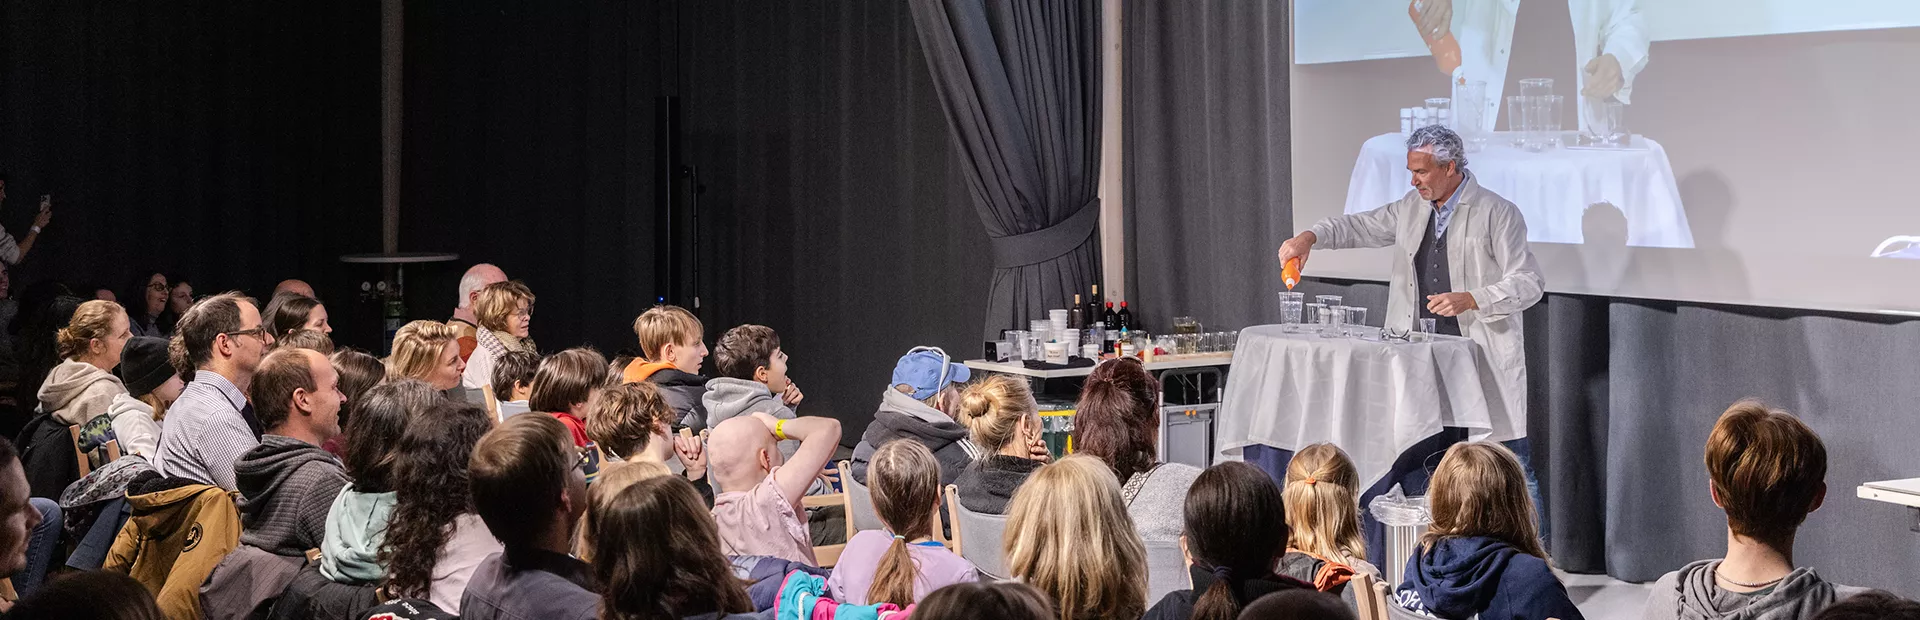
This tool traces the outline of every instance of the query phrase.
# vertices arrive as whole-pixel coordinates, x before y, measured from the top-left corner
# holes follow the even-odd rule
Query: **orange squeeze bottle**
[[[1300,281],[1300,259],[1296,257],[1288,260],[1283,267],[1283,280],[1288,290],[1292,290]]]

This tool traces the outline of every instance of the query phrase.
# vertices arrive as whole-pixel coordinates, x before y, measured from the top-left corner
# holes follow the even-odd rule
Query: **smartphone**
[[[40,207],[43,211],[50,208],[51,200],[51,194],[42,194],[40,197]]]

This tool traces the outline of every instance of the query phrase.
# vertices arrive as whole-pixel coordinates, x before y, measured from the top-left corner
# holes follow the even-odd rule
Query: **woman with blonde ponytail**
[[[888,529],[861,531],[848,542],[827,584],[833,600],[852,605],[891,603],[905,607],[946,585],[979,581],[979,574],[973,564],[953,553],[932,537],[940,523],[938,515],[940,498],[939,465],[931,451],[914,440],[895,440],[880,447],[872,457],[869,473],[874,510]]]
[[[1041,435],[1041,424],[1035,400],[1025,381],[1009,375],[993,375],[969,387],[962,396],[956,416],[969,430],[971,441],[989,453],[968,466],[955,481],[961,504],[971,511],[989,514],[1004,514],[1008,503],[1027,477],[1051,459]]]
[[[1378,569],[1365,562],[1366,548],[1361,534],[1356,492],[1359,483],[1357,468],[1344,451],[1330,443],[1319,443],[1302,448],[1291,460],[1286,471],[1283,493],[1286,507],[1286,520],[1291,532],[1288,552],[1280,563],[1279,573],[1311,583],[1322,592],[1343,593],[1347,582],[1357,573],[1364,572],[1379,577]]]

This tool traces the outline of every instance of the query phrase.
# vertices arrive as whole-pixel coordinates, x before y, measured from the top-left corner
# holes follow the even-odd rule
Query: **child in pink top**
[[[887,443],[874,453],[868,471],[875,511],[888,531],[868,530],[855,535],[846,546],[827,584],[835,601],[856,605],[889,603],[905,607],[949,584],[979,581],[979,573],[973,565],[931,538],[939,526],[940,470],[938,461],[924,445],[914,440],[897,440]]]
[[[806,417],[782,420],[758,411],[750,416],[731,417],[714,428],[708,446],[715,481],[719,483],[712,511],[724,552],[729,555],[765,555],[817,566],[800,500],[840,443],[840,423],[832,418]],[[775,441],[791,439],[801,441],[792,459],[785,463]]]

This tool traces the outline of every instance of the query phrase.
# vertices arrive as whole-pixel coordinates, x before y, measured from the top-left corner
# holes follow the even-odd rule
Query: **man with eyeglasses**
[[[182,477],[232,490],[236,490],[235,462],[259,443],[262,431],[246,396],[255,372],[273,341],[270,329],[265,328],[255,301],[236,292],[209,297],[194,304],[177,322],[173,346],[185,353],[179,373],[190,382],[167,412],[153,465],[162,475]]]

